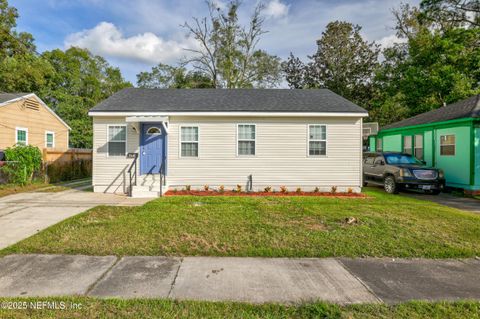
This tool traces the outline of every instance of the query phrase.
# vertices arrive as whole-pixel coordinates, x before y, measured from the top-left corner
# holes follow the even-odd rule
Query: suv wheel
[[[366,178],[365,174],[364,176],[363,174],[363,185],[365,188],[368,184]]]
[[[396,194],[398,193],[398,189],[397,185],[393,176],[387,176],[384,180],[384,188],[387,193],[392,194]]]
[[[441,190],[433,190],[426,192],[427,194],[438,195],[441,193]]]

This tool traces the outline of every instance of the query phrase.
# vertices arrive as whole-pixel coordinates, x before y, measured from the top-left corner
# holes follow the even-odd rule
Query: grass
[[[339,318],[406,318],[410,319],[425,318],[467,318],[472,319],[480,317],[480,302],[438,302],[434,303],[422,302],[412,302],[391,306],[383,305],[355,305],[341,306],[324,303],[312,303],[290,306],[275,304],[252,305],[243,303],[223,302],[213,302],[179,301],[147,299],[126,300],[108,299],[98,299],[82,297],[71,297],[69,298],[50,298],[36,299],[32,298],[18,299],[0,299],[0,305],[4,302],[35,302],[39,301],[64,302],[67,310],[4,310],[0,309],[0,317],[11,318],[145,318],[329,318],[334,319]],[[81,310],[69,310],[71,304],[81,304]]]
[[[372,256],[444,258],[469,257],[480,256],[480,216],[429,202],[402,196],[389,195],[378,189],[368,189],[368,199],[349,199],[310,197],[194,197],[190,196],[166,197],[152,201],[140,207],[114,207],[100,206],[64,221],[1,251],[0,255],[15,253],[38,253],[104,255],[171,255],[295,257],[325,257],[338,256],[357,257]],[[355,217],[359,223],[348,225],[344,220],[349,217]]]
[[[52,184],[45,183],[40,181],[35,181],[31,184],[24,185],[8,184],[0,184],[0,197],[2,197],[18,193],[31,192],[47,192],[49,193],[60,192],[73,189],[74,188],[80,186],[88,185],[92,179],[86,178],[88,179],[82,179],[64,182]]]
[[[34,191],[49,187],[52,185],[38,182],[34,182],[34,183],[26,185],[5,184],[1,185],[0,186],[0,197],[4,197],[5,196],[14,194],[19,193]]]

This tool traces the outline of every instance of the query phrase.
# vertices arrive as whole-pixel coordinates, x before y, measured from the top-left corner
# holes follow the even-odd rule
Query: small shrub
[[[186,185],[185,188],[186,191],[190,191],[191,189],[191,185]]]
[[[288,191],[287,187],[285,186],[280,186],[280,189],[281,193],[287,193]]]
[[[224,185],[220,185],[218,189],[220,193],[223,193],[225,189]]]
[[[174,188],[173,191],[175,193],[177,193],[178,189],[177,191],[177,188]]]
[[[353,189],[352,188],[348,188],[347,192],[348,194],[352,194],[353,193]]]
[[[332,186],[331,189],[331,193],[333,194],[337,193],[337,186]]]
[[[205,191],[209,191],[209,184],[208,186],[207,184],[203,186],[204,190]]]
[[[267,194],[268,193],[273,189],[269,186],[268,186],[264,188],[264,190]]]
[[[238,184],[236,187],[236,191],[238,192],[242,192],[242,185]]]
[[[302,191],[302,190],[299,186],[296,190],[296,193],[301,193]]]
[[[315,187],[314,192],[314,193],[318,193],[320,191],[319,187]]]

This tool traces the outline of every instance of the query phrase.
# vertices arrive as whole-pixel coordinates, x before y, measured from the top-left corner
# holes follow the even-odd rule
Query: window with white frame
[[[404,136],[403,139],[403,152],[407,154],[413,154],[412,149],[413,146],[412,141],[412,136]]]
[[[48,148],[54,148],[55,146],[55,136],[54,132],[46,131],[45,134],[45,147]]]
[[[17,127],[16,130],[15,135],[16,133],[16,144],[23,145],[28,145],[28,129],[26,128],[21,128]]]
[[[109,125],[108,128],[108,156],[124,156],[126,153],[126,125]]]
[[[425,159],[424,158],[423,145],[423,136],[422,134],[418,134],[413,138],[415,138],[414,143],[414,153],[415,157],[421,160]]]
[[[254,156],[256,153],[256,125],[252,124],[238,124],[237,131],[237,146],[238,152],[237,150],[239,156]]]
[[[326,125],[309,125],[308,144],[308,152],[309,156],[326,156],[327,138]]]
[[[455,135],[442,135],[440,138],[440,155],[443,156],[454,156],[455,154]]]
[[[199,128],[196,126],[182,126],[181,129],[180,139],[181,147],[181,157],[198,157],[199,151]]]

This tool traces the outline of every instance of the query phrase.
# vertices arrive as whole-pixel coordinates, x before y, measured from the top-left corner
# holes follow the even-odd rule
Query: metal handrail
[[[163,196],[163,186],[166,186],[165,166],[165,164],[163,160],[159,171],[160,177],[160,197]]]
[[[139,154],[135,153],[134,159],[127,172],[128,172],[129,176],[129,195],[131,198],[132,194],[132,188],[137,185],[137,163],[138,155]],[[132,177],[132,168],[134,168],[134,174]],[[132,185],[132,181],[134,178],[134,182]]]

